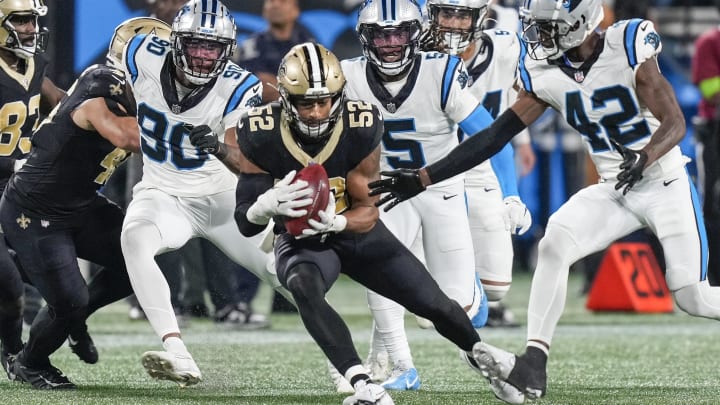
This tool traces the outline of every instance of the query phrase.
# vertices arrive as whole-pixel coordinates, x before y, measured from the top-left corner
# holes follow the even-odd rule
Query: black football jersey
[[[69,90],[67,95],[35,132],[32,137],[32,150],[25,164],[13,177],[6,190],[7,196],[36,216],[51,219],[59,219],[76,213],[89,205],[94,199],[98,190],[103,186],[118,165],[126,160],[130,152],[116,147],[97,132],[81,129],[72,121],[71,114],[81,103],[94,98],[104,97],[110,110],[117,115],[135,115],[135,106],[126,93],[125,77],[121,71],[102,65],[94,65],[85,70]],[[126,112],[117,107],[122,104]]]
[[[236,132],[238,145],[245,156],[257,166],[270,174],[276,179],[281,179],[292,170],[298,171],[312,163],[322,164],[328,175],[330,186],[336,197],[336,209],[338,213],[350,208],[352,203],[345,193],[346,174],[352,170],[378,146],[383,134],[383,119],[377,108],[366,102],[346,100],[341,117],[335,125],[328,140],[321,144],[302,145],[293,135],[279,103],[272,103],[252,109],[239,120]]]
[[[30,152],[31,146],[30,138],[34,129],[38,126],[40,115],[39,111],[41,96],[41,90],[47,67],[47,63],[42,55],[36,55],[22,63],[26,64],[24,74],[12,70],[4,61],[0,61],[0,159],[22,159]],[[12,172],[7,172],[3,170],[0,174],[0,187],[4,188]]]

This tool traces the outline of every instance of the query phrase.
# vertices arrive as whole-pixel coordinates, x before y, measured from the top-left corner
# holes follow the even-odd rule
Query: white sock
[[[368,300],[373,317],[375,321],[375,327],[379,336],[381,336],[390,361],[395,365],[401,363],[410,367],[414,367],[411,354],[404,327],[404,315],[405,309],[395,302],[368,290]]]

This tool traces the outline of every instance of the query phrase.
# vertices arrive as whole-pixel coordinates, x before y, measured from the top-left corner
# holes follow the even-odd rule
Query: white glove
[[[333,191],[330,191],[330,195],[328,205],[325,210],[319,212],[320,221],[310,218],[307,223],[312,227],[302,231],[302,235],[297,236],[298,239],[325,233],[337,233],[343,231],[347,225],[347,218],[343,215],[336,215],[335,210],[335,197]]]
[[[290,185],[296,173],[294,170],[289,173],[273,187],[258,197],[255,203],[251,205],[246,214],[247,219],[252,223],[259,225],[266,225],[272,217],[277,215],[289,217],[300,217],[307,214],[307,210],[297,208],[306,206],[312,203],[312,199],[307,197],[312,194],[312,190],[307,187],[307,182],[303,181],[298,181]]]
[[[503,214],[503,219],[505,223],[505,229],[513,234],[522,235],[529,229],[532,224],[532,220],[531,215],[525,204],[520,199],[517,195],[504,198],[505,210]]]
[[[14,172],[18,172],[25,163],[26,163],[27,159],[19,159],[14,162],[14,169],[13,167]]]

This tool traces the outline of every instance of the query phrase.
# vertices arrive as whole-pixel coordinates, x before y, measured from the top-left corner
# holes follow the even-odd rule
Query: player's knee
[[[578,251],[577,246],[573,238],[567,230],[561,226],[549,224],[545,234],[538,245],[538,256],[547,259],[552,259],[558,263],[564,263],[568,265],[580,258],[576,253]]]
[[[148,221],[140,220],[136,220],[125,225],[121,233],[121,245],[123,252],[129,252],[132,254],[137,254],[146,250],[155,248],[156,243],[153,243],[154,240],[160,240],[160,233],[156,226]]]
[[[720,319],[720,288],[710,286],[707,281],[702,281],[679,289],[673,292],[674,299],[680,309],[691,315],[701,317],[716,319]]]
[[[298,303],[303,302],[307,302],[319,299],[324,299],[324,283],[320,271],[314,264],[308,263],[301,263],[289,269],[286,281],[287,288]]]
[[[510,289],[510,284],[500,285],[496,285],[483,282],[483,288],[487,297],[488,301],[493,302],[497,302],[502,300]]]

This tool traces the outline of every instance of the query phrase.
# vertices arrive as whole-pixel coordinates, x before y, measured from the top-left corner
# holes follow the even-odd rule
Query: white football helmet
[[[316,143],[328,139],[335,124],[340,117],[344,100],[344,92],[346,81],[338,59],[334,54],[321,45],[307,42],[295,46],[285,55],[279,66],[277,78],[279,91],[284,112],[290,124],[303,141],[309,143]],[[326,119],[312,122],[303,121],[297,110],[296,103],[310,103],[316,99],[331,98],[332,104],[329,115]]]
[[[234,19],[227,8],[219,0],[191,0],[180,9],[172,24],[172,32],[169,40],[173,45],[173,56],[174,64],[184,73],[187,80],[196,85],[204,85],[219,75],[223,70],[234,51],[236,40],[236,28]],[[206,57],[191,57],[188,53],[188,47],[194,47],[209,51],[215,51],[219,49],[220,53],[217,58],[210,59]],[[192,63],[191,59],[205,62],[212,61],[212,67],[208,68],[201,67],[196,63]]]
[[[126,20],[117,26],[111,39],[106,57],[106,65],[119,69],[121,69],[122,63],[122,54],[125,46],[130,39],[139,34],[153,34],[164,40],[169,40],[171,29],[169,25],[158,19],[150,17],[136,17]]]
[[[523,39],[528,46],[531,58],[540,60],[559,57],[566,51],[578,46],[598,27],[604,16],[602,0],[526,0],[520,8],[520,14],[523,26]]]
[[[429,24],[429,34],[433,37],[433,41],[436,45],[439,51],[453,55],[461,54],[479,36],[484,19],[487,14],[489,0],[427,0],[426,5]],[[458,18],[468,18],[471,23],[469,28],[465,29],[440,26],[438,17],[441,13]]]
[[[47,15],[47,8],[42,0],[5,0],[0,2],[0,47],[13,52],[18,58],[28,59],[37,53],[44,52],[46,45],[48,33],[46,27],[39,27],[38,17]],[[28,19],[32,21],[34,25],[34,32],[30,33],[18,33],[12,21],[23,20],[28,21]],[[32,41],[28,40],[29,36],[33,36]]]
[[[411,66],[419,50],[420,35],[422,31],[422,16],[420,7],[415,0],[366,0],[360,8],[356,29],[366,58],[383,74],[392,77],[404,73]]]

